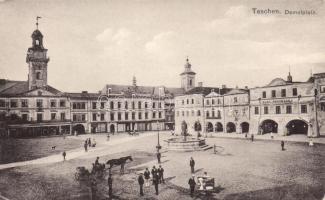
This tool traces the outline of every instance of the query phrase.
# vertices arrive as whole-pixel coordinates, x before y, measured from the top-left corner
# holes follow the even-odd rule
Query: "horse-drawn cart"
[[[88,171],[85,167],[78,167],[76,168],[75,179],[77,181],[84,181],[89,179],[90,175],[89,169]]]

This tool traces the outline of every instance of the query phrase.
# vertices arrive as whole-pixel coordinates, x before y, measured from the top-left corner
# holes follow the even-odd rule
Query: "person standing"
[[[91,138],[88,138],[88,146],[91,147]]]
[[[254,139],[254,134],[251,134],[251,140],[253,143]]]
[[[63,158],[63,161],[67,160],[66,159],[66,152],[64,150],[62,154]]]
[[[108,191],[109,195],[109,197],[112,197],[112,182],[113,184],[112,174],[109,174],[108,181],[107,181],[109,189]]]
[[[284,141],[282,139],[281,143],[281,147],[282,151],[286,150],[284,148]]]
[[[156,172],[153,176],[153,182],[155,189],[156,195],[158,195],[159,194],[158,189],[159,182],[157,173]]]
[[[156,174],[157,176],[157,170],[155,166],[154,165],[151,171],[152,177],[153,179]]]
[[[158,169],[157,169],[159,181],[159,183],[164,183],[164,175],[163,177],[164,173],[164,170],[160,164]]]
[[[96,196],[97,188],[97,184],[96,179],[92,179],[91,182],[91,187],[90,185],[91,189],[91,200],[96,200],[97,199]]]
[[[144,195],[143,191],[143,187],[144,181],[143,175],[141,172],[138,178],[138,182],[140,187],[140,196],[143,196]]]
[[[157,158],[159,165],[161,162],[161,154],[158,150],[157,154]]]
[[[146,188],[147,187],[149,187],[150,183],[149,184],[150,177],[150,173],[147,167],[144,173],[145,183]]]
[[[87,139],[84,144],[85,153],[86,151],[87,153],[88,149]]]
[[[195,172],[194,173],[195,162],[193,158],[191,156],[190,161],[191,173],[194,174]]]
[[[95,166],[98,166],[99,164],[99,157],[97,157],[95,161]]]
[[[189,179],[188,183],[190,187],[190,194],[192,198],[193,196],[196,184],[194,177],[194,175],[191,175],[193,176]]]

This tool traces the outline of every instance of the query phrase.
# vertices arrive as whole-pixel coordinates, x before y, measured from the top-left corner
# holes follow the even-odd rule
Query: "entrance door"
[[[302,134],[307,135],[308,131],[308,124],[302,120],[293,120],[289,122],[286,127],[288,131],[288,135],[295,134]]]
[[[110,133],[115,133],[115,126],[116,125],[112,124],[110,126]]]
[[[273,133],[277,133],[278,131],[278,125],[275,121],[271,120],[267,120],[263,121],[260,128],[261,128],[261,132],[262,134],[271,133],[271,132]]]

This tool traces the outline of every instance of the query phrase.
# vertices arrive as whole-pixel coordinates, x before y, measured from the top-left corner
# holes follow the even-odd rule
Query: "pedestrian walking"
[[[158,150],[157,154],[157,158],[159,165],[161,162],[161,154]]]
[[[281,147],[282,151],[286,150],[284,148],[284,141],[282,139],[281,143]]]
[[[195,172],[194,173],[195,162],[193,158],[191,156],[190,161],[191,173],[194,174]]]
[[[196,184],[195,179],[194,180],[195,175],[191,175],[193,176],[189,179],[188,183],[190,187],[190,194],[192,198],[193,196]]]
[[[98,166],[99,164],[99,157],[97,157],[95,161],[95,166]]]
[[[107,182],[108,183],[109,191],[108,189],[109,197],[112,197],[112,182],[113,184],[112,174],[109,174]]]
[[[88,149],[87,139],[84,144],[85,153],[86,151],[87,153]]]
[[[88,138],[88,146],[91,147],[91,138]]]
[[[154,176],[153,174],[153,184],[155,188],[156,195],[160,194],[159,193],[158,188],[159,183],[158,176],[156,173]]]
[[[110,134],[108,132],[107,137],[107,141],[111,140],[110,139]]]
[[[150,186],[150,172],[147,167],[144,173],[145,182],[145,186],[148,187]]]
[[[254,139],[254,134],[251,134],[251,140],[253,143]]]
[[[155,166],[154,165],[151,171],[152,177],[153,179],[156,174],[157,176],[157,170]]]
[[[309,145],[310,147],[314,146],[313,140],[311,138],[309,141]]]
[[[164,170],[160,164],[159,167],[157,170],[158,173],[159,183],[164,183]]]
[[[91,189],[91,200],[96,200],[97,199],[96,195],[97,189],[97,184],[96,179],[92,179],[91,182],[91,187],[90,185]]]
[[[67,160],[66,159],[66,152],[64,150],[62,154],[63,158],[63,161]]]
[[[140,196],[143,196],[144,195],[143,191],[143,187],[144,181],[143,175],[141,172],[138,178],[138,182],[140,187]]]

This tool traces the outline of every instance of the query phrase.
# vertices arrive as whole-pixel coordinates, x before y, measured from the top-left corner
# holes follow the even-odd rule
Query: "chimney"
[[[87,91],[82,91],[82,94],[87,94],[89,92]]]
[[[203,82],[198,82],[198,87],[203,87]]]
[[[224,83],[222,86],[222,89],[225,89],[226,87],[226,85]]]

